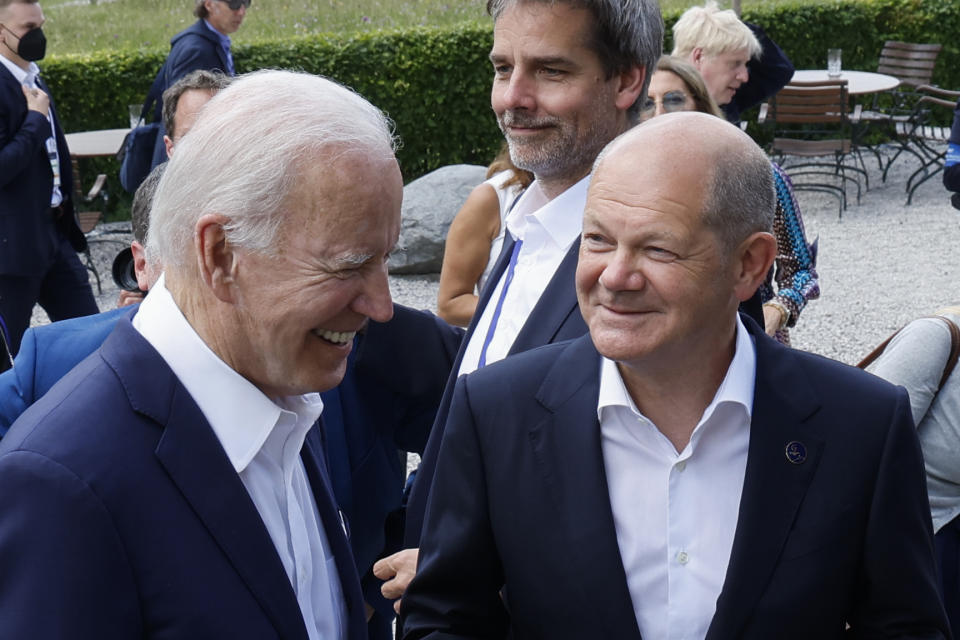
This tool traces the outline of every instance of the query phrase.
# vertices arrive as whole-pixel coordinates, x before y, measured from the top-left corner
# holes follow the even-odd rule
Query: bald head
[[[612,188],[635,189],[656,185],[662,199],[677,199],[679,189],[688,195],[697,194],[702,204],[702,222],[717,235],[725,251],[731,251],[755,231],[772,231],[775,197],[770,160],[746,133],[722,119],[698,112],[677,112],[655,118],[617,138],[600,154],[595,165],[593,182],[605,183],[609,177]],[[648,179],[637,181],[637,174],[641,169]]]

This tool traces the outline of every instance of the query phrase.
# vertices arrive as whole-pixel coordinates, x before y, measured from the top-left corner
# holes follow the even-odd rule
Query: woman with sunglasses
[[[763,307],[764,329],[782,343],[789,345],[788,328],[795,326],[800,313],[808,301],[819,297],[818,275],[815,269],[816,245],[808,245],[800,212],[789,179],[778,165],[771,163],[777,192],[777,204],[774,217],[774,233],[777,240],[778,250],[775,265],[759,291]],[[641,105],[641,119],[645,121],[662,114],[677,111],[697,111],[723,117],[721,110],[710,95],[702,78],[693,66],[677,58],[663,55],[659,60],[648,89],[648,95]]]

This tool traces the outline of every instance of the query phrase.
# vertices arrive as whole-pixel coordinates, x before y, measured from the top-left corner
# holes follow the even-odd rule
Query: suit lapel
[[[523,352],[532,348],[553,342],[555,336],[568,317],[577,310],[578,306],[575,287],[575,278],[580,242],[579,236],[570,247],[524,324],[520,332],[511,347],[508,355]]]
[[[580,579],[584,609],[596,612],[596,622],[603,630],[596,636],[622,639],[641,638],[636,619],[617,540],[601,447],[600,427],[597,415],[600,358],[588,336],[583,336],[565,349],[545,378],[536,398],[550,414],[530,428],[531,445],[542,476],[552,499],[552,507],[567,538],[568,548],[576,551],[564,560],[575,564],[572,573]]]
[[[308,638],[295,594],[270,537],[252,501],[212,430],[195,403],[160,356],[124,318],[104,344],[102,352],[104,358],[123,380],[133,409],[157,421],[163,429],[155,455],[258,602],[283,639]]]
[[[327,471],[321,433],[323,423],[322,418],[307,434],[301,455],[314,495],[315,501],[328,542],[334,555],[347,611],[347,638],[359,640],[365,638],[366,626],[364,599],[359,587],[360,583],[352,553],[346,537],[345,522],[342,518],[331,489],[331,482]]]
[[[707,636],[708,640],[738,637],[769,582],[823,452],[824,442],[810,433],[804,423],[820,407],[815,394],[787,348],[781,346],[764,334],[754,322],[743,320],[755,339],[757,356],[756,384],[747,463],[736,531],[726,577]],[[806,451],[805,460],[798,464],[790,461],[785,453],[790,442],[802,443]]]

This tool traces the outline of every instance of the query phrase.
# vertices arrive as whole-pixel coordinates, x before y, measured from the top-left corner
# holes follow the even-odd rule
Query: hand
[[[395,600],[394,609],[399,615],[401,598],[412,580],[416,572],[418,557],[418,549],[405,549],[380,560],[373,567],[373,572],[376,577],[385,581],[381,589],[382,596],[390,600]]]
[[[140,291],[133,291],[121,290],[118,297],[117,304],[118,308],[135,304],[143,301],[144,297],[144,293]]]
[[[764,305],[763,308],[765,331],[770,337],[774,336],[777,330],[782,326],[783,316],[781,311],[772,305]]]
[[[37,111],[47,117],[49,112],[49,96],[43,91],[39,89],[29,89],[26,85],[22,85],[22,90],[26,98],[27,106],[29,110]]]

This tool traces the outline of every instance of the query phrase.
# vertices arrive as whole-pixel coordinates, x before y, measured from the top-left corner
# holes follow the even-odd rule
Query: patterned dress
[[[787,312],[787,321],[774,337],[786,346],[790,344],[788,328],[795,326],[800,313],[808,302],[819,297],[820,291],[816,268],[816,242],[811,245],[807,243],[800,210],[794,195],[790,179],[776,163],[772,163],[777,199],[774,221],[774,232],[777,242],[777,254],[775,262],[760,290],[761,299],[763,303],[772,302]],[[776,292],[773,285],[776,281]]]

